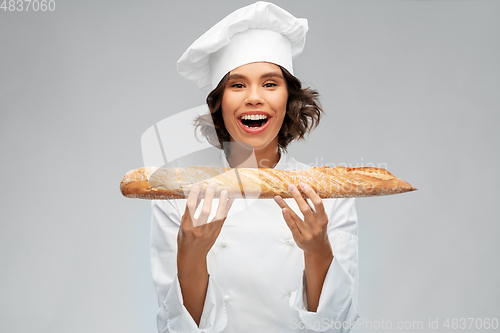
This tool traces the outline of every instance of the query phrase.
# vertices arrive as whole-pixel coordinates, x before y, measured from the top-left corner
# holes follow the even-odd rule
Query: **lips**
[[[246,112],[237,117],[237,121],[240,126],[244,131],[248,133],[255,134],[260,133],[266,130],[270,123],[272,117],[267,113],[265,112],[254,111],[250,112]],[[245,115],[266,115],[268,119],[265,119],[265,122],[259,127],[248,127],[243,123],[242,116],[244,116]]]

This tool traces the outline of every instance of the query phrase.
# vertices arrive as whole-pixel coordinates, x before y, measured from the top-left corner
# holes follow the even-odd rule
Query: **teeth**
[[[266,119],[269,117],[266,115],[244,115],[240,118],[246,120],[255,120]]]

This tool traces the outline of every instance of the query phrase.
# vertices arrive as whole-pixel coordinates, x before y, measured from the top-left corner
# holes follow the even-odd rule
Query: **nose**
[[[245,101],[246,105],[259,105],[264,103],[264,100],[258,87],[254,85],[247,90],[247,95]]]

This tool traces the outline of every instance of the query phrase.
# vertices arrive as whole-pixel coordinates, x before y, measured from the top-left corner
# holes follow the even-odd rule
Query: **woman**
[[[195,219],[195,213],[202,201],[197,199],[201,187],[194,185],[186,200],[152,201],[153,214],[151,255],[153,276],[159,299],[158,332],[294,332],[298,331],[347,332],[358,316],[357,303],[357,219],[353,199],[336,199],[322,200],[307,184],[298,184],[312,204],[304,200],[296,187],[289,186],[294,199],[256,200],[244,210],[245,200],[233,201],[238,213],[230,214],[233,202],[223,190],[220,199],[214,199],[214,185],[206,191],[200,215]],[[220,166],[273,168],[288,170],[309,168],[287,154],[286,146],[295,139],[300,139],[319,121],[321,112],[316,92],[301,88],[300,83],[293,75],[292,59],[303,50],[308,21],[294,17],[274,4],[259,2],[233,12],[194,42],[178,62],[179,72],[203,89],[213,90],[206,99],[217,135],[209,135],[210,119],[202,116],[196,122],[211,143],[224,150],[220,160]]]

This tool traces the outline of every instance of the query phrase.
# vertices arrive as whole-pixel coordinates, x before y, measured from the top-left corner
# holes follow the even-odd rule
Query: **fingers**
[[[282,211],[283,216],[295,240],[296,239],[302,236],[302,233],[296,222],[292,217],[290,213],[292,211],[288,208],[283,208]]]
[[[186,208],[185,213],[189,214],[190,218],[185,221],[192,225],[193,225],[193,221],[195,220],[194,215],[197,208],[200,203],[201,199],[198,199],[200,191],[201,191],[201,183],[199,182],[194,184],[193,184],[190,189],[190,190],[186,204]]]
[[[232,205],[236,198],[232,198],[228,199],[227,200],[228,194],[227,190],[223,190],[219,199],[219,205],[215,216],[212,221],[212,222],[216,222],[222,220],[224,221],[227,217],[229,211],[232,206]]]
[[[296,234],[299,235],[302,233],[303,223],[301,219],[296,214],[280,196],[275,196],[274,199],[278,204],[282,210],[283,216],[285,220],[285,221],[294,235]]]
[[[205,193],[205,194],[203,205],[199,217],[198,217],[196,225],[201,225],[206,224],[212,208],[212,204],[215,193],[216,184],[214,182],[210,182],[210,183]]]
[[[220,195],[218,208],[215,216],[210,223],[203,225],[206,231],[211,234],[214,241],[220,233],[224,223],[227,217],[227,215],[235,199],[233,198],[227,200],[228,194],[228,190],[223,190]]]
[[[228,212],[235,200],[235,198],[232,198],[228,200],[227,211]]]
[[[283,208],[287,208],[289,212],[289,213],[293,219],[297,218],[300,219],[295,213],[292,209],[290,209],[288,205],[281,196],[275,196],[274,198],[275,202],[281,207],[283,211]]]
[[[227,201],[228,195],[228,190],[224,190],[220,192],[219,205],[215,216],[213,220],[211,221],[217,221],[221,219],[226,218],[229,210],[231,207],[234,200],[233,198],[228,200]]]
[[[310,186],[302,182],[298,185],[302,188],[301,189],[307,196],[310,199],[314,206],[314,210],[312,210],[314,213],[320,217],[324,218],[326,217],[326,213],[324,207],[323,202],[321,198]]]
[[[292,196],[295,200],[306,221],[312,221],[314,218],[314,214],[311,208],[304,198],[302,196],[296,187],[292,184],[289,185],[289,190]],[[314,192],[310,187],[308,188],[313,192]],[[310,195],[310,190],[309,193]]]

